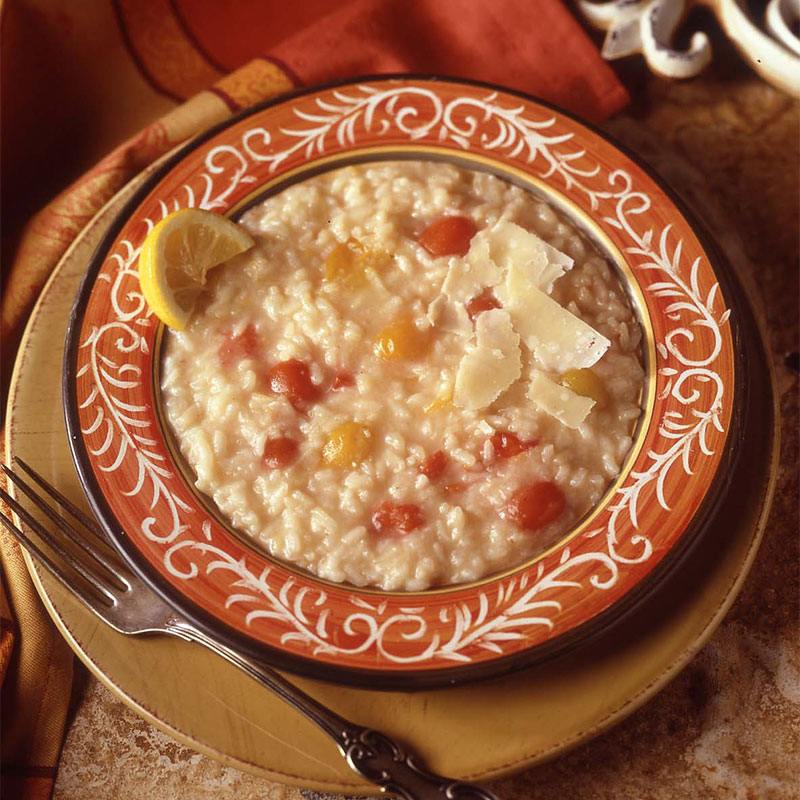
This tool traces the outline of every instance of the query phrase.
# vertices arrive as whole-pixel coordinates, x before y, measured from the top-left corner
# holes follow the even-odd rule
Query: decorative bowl
[[[419,688],[495,676],[574,646],[633,611],[697,537],[724,493],[727,472],[737,452],[737,421],[744,412],[747,362],[736,358],[738,290],[710,244],[667,189],[635,159],[588,125],[535,99],[498,87],[443,78],[384,75],[304,90],[252,108],[197,137],[162,165],[122,210],[94,254],[76,298],[67,334],[63,380],[64,407],[73,457],[93,511],[128,564],[188,619],[232,645],[282,668],[328,680],[384,688]],[[350,163],[401,158],[447,160],[509,179],[543,198],[583,231],[619,273],[644,331],[643,355],[646,373],[641,417],[629,458],[597,507],[547,552],[505,572],[468,584],[410,593],[364,589],[328,582],[269,557],[212,512],[188,479],[164,424],[156,378],[163,330],[139,292],[137,260],[141,244],[154,224],[175,209],[194,206],[236,217],[255,200],[313,174]]]

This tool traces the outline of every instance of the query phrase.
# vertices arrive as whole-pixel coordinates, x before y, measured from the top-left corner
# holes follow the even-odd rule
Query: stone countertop
[[[687,83],[669,83],[651,77],[639,64],[622,67],[635,102],[604,128],[655,167],[705,220],[761,292],[781,401],[783,436],[777,491],[762,547],[739,598],[708,644],[667,688],[616,728],[553,761],[491,785],[501,798],[552,800],[579,796],[581,800],[714,797],[723,800],[787,800],[800,797],[800,652],[798,645],[798,549],[798,305],[799,105],[754,77],[728,52],[703,77]],[[177,743],[137,716],[77,664],[71,715],[53,800],[122,800],[145,797],[151,800],[323,800],[319,793],[287,787],[226,767]]]

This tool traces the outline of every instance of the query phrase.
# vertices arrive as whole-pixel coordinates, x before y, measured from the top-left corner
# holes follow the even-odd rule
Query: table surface
[[[638,65],[627,66],[624,77],[636,102],[603,127],[644,158],[703,216],[736,263],[752,278],[762,297],[781,402],[783,437],[777,492],[761,550],[737,602],[709,643],[672,684],[619,726],[557,760],[491,784],[501,798],[552,800],[556,799],[713,797],[728,800],[800,798],[800,648],[798,644],[798,425],[798,268],[799,220],[798,104],[752,75],[728,53],[701,78],[685,83],[668,83],[651,77]],[[144,797],[154,800],[319,800],[330,797],[277,784],[222,765],[179,744],[143,721],[78,665],[68,728],[53,800],[122,800]]]

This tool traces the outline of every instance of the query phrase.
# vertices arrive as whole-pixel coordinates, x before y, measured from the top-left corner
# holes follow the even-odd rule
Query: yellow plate
[[[705,643],[733,601],[756,553],[774,488],[778,434],[766,358],[753,376],[754,395],[740,463],[747,466],[732,473],[735,508],[722,508],[705,535],[653,597],[614,628],[579,651],[495,682],[420,693],[389,693],[343,688],[299,678],[296,683],[340,713],[368,726],[383,728],[420,753],[432,769],[451,776],[485,779],[521,769],[565,751],[623,719],[664,686]],[[125,637],[105,627],[50,579],[33,570],[35,583],[58,627],[90,671],[140,715],[181,742],[238,768],[293,785],[345,793],[363,793],[366,786],[353,776],[330,741],[288,707],[233,668],[198,646],[166,638]],[[61,341],[77,285],[94,247],[116,212],[139,183],[134,182],[109,203],[77,240],[46,287],[29,322],[15,369],[9,401],[7,458],[19,453],[67,495],[85,505],[68,449],[61,408]]]

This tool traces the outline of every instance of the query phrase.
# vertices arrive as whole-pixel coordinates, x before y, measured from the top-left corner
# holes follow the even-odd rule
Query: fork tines
[[[91,541],[48,503],[35,488],[6,465],[1,465],[6,476],[23,493],[53,522],[55,526],[85,553],[88,558],[80,557],[69,549],[7,492],[0,487],[0,496],[26,526],[36,533],[41,540],[58,555],[94,589],[95,599],[84,596],[85,590],[80,589],[60,564],[41,548],[35,541],[4,514],[0,514],[0,523],[66,587],[91,607],[93,601],[100,600],[106,605],[113,605],[117,602],[115,594],[131,589],[125,577],[127,570],[110,551],[104,552],[104,545]],[[105,541],[102,532],[98,525],[47,482],[26,463],[18,458],[14,461],[38,487],[100,540]]]

